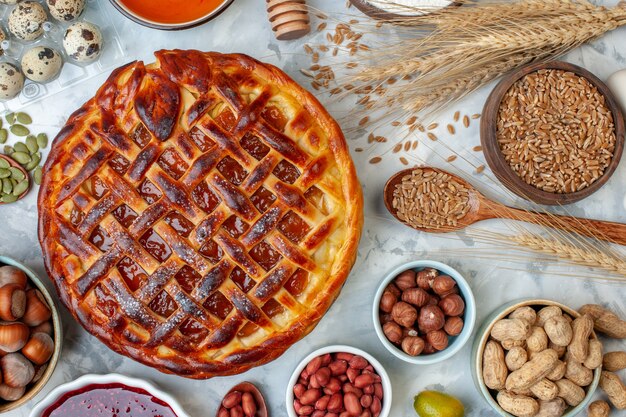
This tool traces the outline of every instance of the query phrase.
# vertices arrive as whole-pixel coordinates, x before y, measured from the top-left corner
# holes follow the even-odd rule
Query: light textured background
[[[346,136],[351,149],[362,147],[366,152],[352,152],[365,193],[365,224],[357,262],[340,297],[312,334],[292,347],[279,360],[239,376],[202,381],[192,381],[162,374],[114,353],[88,334],[63,310],[66,337],[61,361],[51,381],[35,401],[21,409],[7,414],[11,417],[26,417],[32,405],[55,386],[87,373],[117,372],[153,381],[179,399],[192,417],[214,415],[221,398],[230,387],[243,380],[255,381],[265,393],[273,416],[286,417],[284,398],[287,381],[296,364],[312,350],[330,344],[348,344],[364,349],[373,354],[384,364],[393,380],[393,416],[412,416],[412,397],[421,390],[431,388],[444,390],[461,398],[466,405],[468,416],[495,416],[473,386],[469,364],[471,343],[452,359],[442,364],[422,367],[405,364],[386,351],[374,333],[370,312],[373,295],[384,274],[400,263],[416,259],[434,259],[448,263],[465,275],[472,286],[478,302],[478,324],[493,309],[507,301],[523,297],[542,297],[557,300],[576,308],[585,303],[596,302],[606,303],[626,317],[626,286],[524,271],[532,268],[534,272],[546,269],[546,265],[509,263],[507,249],[499,249],[499,260],[481,259],[458,249],[479,246],[464,233],[441,237],[417,233],[391,220],[382,205],[381,192],[385,180],[402,166],[390,154],[391,143],[368,149],[366,132],[350,133]],[[243,52],[277,65],[301,83],[308,82],[297,70],[310,64],[302,52],[303,43],[323,39],[320,34],[290,43],[276,42],[269,29],[262,0],[236,0],[234,5],[215,21],[195,29],[183,32],[167,33],[147,29],[127,21],[107,5],[126,44],[128,57],[152,61],[152,51],[163,48],[193,48],[226,52]],[[43,263],[36,233],[37,219],[36,192],[17,204],[0,207],[0,253],[22,261],[45,277]],[[28,108],[38,124],[34,129],[48,132],[51,137],[59,130],[71,112],[92,96],[107,75],[103,75]],[[626,67],[626,29],[621,29],[573,52],[566,58],[589,69],[603,79],[614,71]],[[625,178],[626,165],[624,161],[614,176],[603,189],[584,201],[567,208],[576,215],[626,222]],[[432,165],[470,173],[466,176],[491,196],[502,197],[488,169],[480,176],[471,174],[471,167],[463,163],[448,165],[443,161],[451,152],[424,142],[415,154]],[[484,163],[480,154],[471,152],[471,148],[479,144],[478,123],[474,121],[468,130],[457,124],[458,133],[452,138],[440,129],[441,141],[469,159],[475,166]],[[458,109],[467,114],[479,113],[491,87],[487,87],[437,117],[444,125],[452,121],[452,114]],[[352,102],[338,103],[325,96],[319,96],[338,119],[349,119]],[[309,4],[329,12],[347,12],[343,0],[309,0]],[[507,229],[505,222],[484,222],[480,227]],[[371,165],[366,161],[386,151],[382,164]],[[608,344],[608,350],[626,349],[625,342]],[[350,13],[364,18],[353,8]],[[571,269],[574,275],[585,270]]]

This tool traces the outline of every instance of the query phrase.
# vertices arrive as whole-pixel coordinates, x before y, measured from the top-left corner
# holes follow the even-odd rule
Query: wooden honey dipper
[[[310,24],[307,6],[305,0],[266,0],[267,11],[272,28],[275,35],[278,40],[291,40],[300,38],[310,32]]]

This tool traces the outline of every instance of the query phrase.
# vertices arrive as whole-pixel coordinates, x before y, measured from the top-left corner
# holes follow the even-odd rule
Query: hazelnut
[[[8,265],[0,267],[0,288],[8,284],[17,284],[22,290],[26,289],[28,279],[24,272],[18,268]]]
[[[402,329],[399,325],[394,322],[387,322],[383,327],[383,331],[388,340],[393,343],[399,343],[402,339],[403,333]]]
[[[0,288],[0,319],[7,321],[14,321],[20,319],[24,314],[26,306],[26,294],[19,284],[8,284]]]
[[[439,276],[439,272],[433,268],[425,268],[417,273],[416,280],[417,286],[422,289],[426,290],[430,290],[434,281],[435,277]]]
[[[441,297],[442,298],[447,296],[451,294],[459,294],[459,290],[458,286],[454,286],[451,290],[445,293],[440,295]]]
[[[449,276],[445,275],[440,275],[434,279],[432,286],[433,291],[437,294],[440,295],[444,294],[452,290],[456,286],[456,282]]]
[[[423,339],[419,337],[406,337],[402,342],[402,350],[406,353],[411,356],[417,356],[421,354],[424,348],[425,343]]]
[[[426,339],[424,346],[423,351],[422,349],[422,354],[431,354],[436,352],[436,350]]]
[[[402,293],[402,301],[403,301],[418,307],[422,307],[428,303],[430,297],[428,293],[424,290],[420,288],[412,288],[407,290]]]
[[[382,314],[381,313],[380,318],[381,325],[384,325],[386,323],[393,321],[393,318],[391,314]]]
[[[54,352],[54,347],[55,347],[53,339],[47,333],[35,333],[23,348],[22,351],[23,355],[36,365],[43,365],[48,361]]]
[[[414,288],[416,285],[416,273],[412,270],[406,270],[397,276],[394,281],[395,285],[402,291],[404,291],[410,288]]]
[[[384,292],[381,298],[379,306],[380,310],[386,313],[391,313],[393,307],[396,303],[397,301],[397,297],[393,294],[390,292]]]
[[[30,333],[29,328],[24,324],[20,322],[0,322],[0,349],[6,353],[10,353],[18,351],[24,347],[28,340]]]
[[[438,306],[428,305],[420,309],[418,324],[420,331],[426,333],[437,330],[442,329],[445,323],[445,318],[444,314]]]
[[[51,312],[43,296],[39,290],[35,289],[31,289],[27,291],[27,303],[26,310],[21,320],[27,325],[31,327],[38,326],[51,318]]]
[[[385,288],[384,292],[389,292],[395,296],[397,298],[401,297],[402,291],[392,282]]]
[[[462,314],[465,308],[465,304],[462,298],[457,294],[452,294],[442,298],[438,305],[446,316],[458,316]]]
[[[448,335],[452,336],[456,336],[460,334],[464,326],[463,320],[459,317],[449,317],[446,321],[444,326],[444,330]]]
[[[427,303],[427,305],[433,305],[437,306],[440,300],[440,298],[439,296],[434,294],[430,294],[430,297]]]
[[[1,384],[0,387],[0,398],[6,401],[16,401],[23,397],[25,393],[25,387],[17,388],[12,388],[7,385]]]
[[[418,336],[419,334],[419,333],[416,329],[412,328],[404,328],[402,329],[403,335],[402,333],[403,338],[407,337],[411,337]]]
[[[33,365],[28,359],[21,354],[17,353],[12,353],[0,359],[0,364],[4,378],[4,383],[10,387],[15,388],[19,388],[24,387],[30,383],[34,376],[35,372]]]
[[[393,306],[392,313],[393,320],[400,325],[406,327],[411,327],[415,322],[418,316],[417,311],[415,308],[407,303],[401,301],[397,303]]]
[[[444,350],[448,345],[448,335],[442,330],[436,330],[427,333],[426,338],[429,343],[433,346],[433,348],[439,351]]]

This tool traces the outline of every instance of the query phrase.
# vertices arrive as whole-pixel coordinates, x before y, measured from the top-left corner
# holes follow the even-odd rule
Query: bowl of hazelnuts
[[[376,294],[373,307],[373,317],[376,332],[384,346],[395,356],[409,363],[427,365],[444,361],[458,352],[468,341],[474,328],[476,316],[475,299],[467,281],[454,269],[440,262],[426,260],[410,262],[399,266],[389,273],[382,282]]]

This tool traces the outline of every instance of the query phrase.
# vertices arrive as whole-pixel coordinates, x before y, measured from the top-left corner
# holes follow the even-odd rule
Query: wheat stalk
[[[368,94],[367,106],[362,109],[368,112],[380,110],[394,118],[399,111],[410,116],[425,112],[432,113],[472,92],[501,75],[526,63],[549,60],[561,55],[626,23],[626,3],[612,9],[596,6],[585,0],[522,0],[513,2],[496,2],[472,4],[430,13],[428,19],[420,18],[403,20],[400,39],[383,41],[358,58],[359,68],[339,79],[339,86],[356,86],[355,91],[376,91],[378,94]],[[408,81],[395,83],[400,78]],[[390,105],[399,110],[390,111]]]

